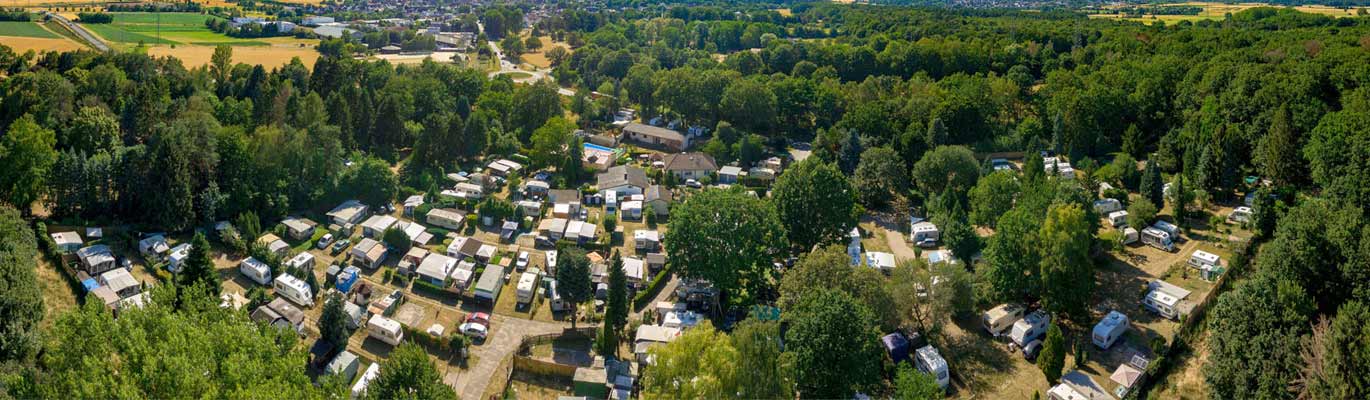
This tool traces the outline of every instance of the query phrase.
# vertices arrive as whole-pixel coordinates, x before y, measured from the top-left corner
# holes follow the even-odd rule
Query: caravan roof
[[[1218,255],[1214,254],[1201,250],[1197,250],[1192,254],[1191,258],[1206,264],[1213,265],[1217,265],[1220,259]]]
[[[1151,226],[1160,230],[1168,233],[1173,236],[1177,236],[1179,232],[1179,228],[1173,224],[1163,220],[1158,220]]]
[[[946,370],[947,364],[945,360],[934,347],[929,345],[916,350],[916,357],[932,371],[937,371]]]
[[[1120,312],[1113,310],[1097,323],[1093,329],[1093,334],[1096,336],[1107,336],[1112,332],[1122,326],[1126,326],[1129,322],[1128,317]]]

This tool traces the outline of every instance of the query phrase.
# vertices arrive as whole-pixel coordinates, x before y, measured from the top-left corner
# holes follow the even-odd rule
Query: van
[[[1157,229],[1161,230],[1169,234],[1172,238],[1172,240],[1179,237],[1180,233],[1179,227],[1171,223],[1162,220],[1158,220],[1151,226]]]
[[[1094,326],[1092,334],[1092,343],[1101,349],[1107,350],[1125,333],[1128,327],[1129,320],[1126,315],[1114,310],[1108,314]]]
[[[1141,241],[1145,244],[1168,252],[1175,250],[1170,234],[1165,231],[1152,227],[1146,227],[1141,232]]]
[[[1012,327],[1009,336],[1014,343],[1021,347],[1034,340],[1044,336],[1050,322],[1050,316],[1042,310],[1038,310],[1015,322]]]
[[[915,353],[915,365],[919,371],[932,375],[936,380],[939,386],[945,391],[950,384],[948,365],[945,360],[938,352],[935,348],[929,345],[918,349]]]
[[[1021,319],[1025,310],[1022,306],[1015,304],[1003,304],[992,309],[984,313],[982,317],[982,325],[987,332],[994,336],[998,336],[1013,325],[1017,321]]]

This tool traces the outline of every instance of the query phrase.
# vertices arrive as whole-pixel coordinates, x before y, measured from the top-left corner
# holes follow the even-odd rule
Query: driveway
[[[464,370],[452,365],[445,365],[444,382],[454,387],[462,400],[479,400],[496,374],[504,372],[498,371],[500,362],[504,357],[517,351],[523,337],[529,336],[562,332],[569,324],[547,322],[513,318],[496,314],[492,318],[492,329],[485,342],[471,347],[471,354],[476,358],[475,364]]]

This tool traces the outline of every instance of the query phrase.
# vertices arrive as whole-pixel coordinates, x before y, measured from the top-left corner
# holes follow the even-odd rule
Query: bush
[[[649,283],[646,289],[638,292],[634,297],[633,304],[635,308],[640,308],[644,306],[649,302],[654,299],[657,293],[665,282],[669,280],[670,270],[668,266],[658,273]]]
[[[440,297],[449,296],[453,294],[442,287],[422,279],[414,279],[413,287],[412,290],[416,292],[421,292]]]
[[[78,16],[78,21],[82,23],[93,24],[107,24],[113,22],[113,15],[111,14],[100,12],[82,12],[77,14]]]

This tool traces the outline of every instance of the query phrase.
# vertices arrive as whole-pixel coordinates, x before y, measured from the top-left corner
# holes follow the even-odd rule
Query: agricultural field
[[[114,23],[108,24],[81,24],[117,48],[130,49],[142,43],[151,46],[146,50],[150,55],[178,57],[188,67],[208,64],[217,45],[233,45],[235,61],[272,66],[288,64],[292,59],[298,57],[308,66],[312,67],[319,54],[313,49],[317,41],[285,37],[244,39],[230,37],[210,30],[203,25],[206,20],[217,17],[193,13],[164,13],[159,16],[153,13],[115,13]]]
[[[549,36],[544,35],[538,38],[544,46],[538,51],[525,53],[520,56],[522,62],[529,64],[537,68],[550,68],[552,62],[546,57],[545,52],[555,47],[561,47],[567,50],[569,54],[573,50],[567,43],[555,41]],[[528,39],[525,36],[524,40]]]
[[[34,22],[19,22],[0,22],[0,45],[8,46],[17,53],[22,53],[32,50],[36,52],[51,51],[70,51],[84,48],[82,44],[49,30],[44,26]]]
[[[1158,21],[1162,21],[1169,25],[1182,21],[1221,20],[1228,14],[1235,13],[1251,8],[1272,6],[1265,3],[1248,3],[1230,4],[1206,2],[1186,2],[1182,3],[1157,4],[1154,6],[1195,6],[1204,8],[1198,15],[1146,15],[1139,17],[1129,17],[1122,14],[1090,14],[1089,18],[1105,18],[1141,22],[1149,25]],[[1336,18],[1356,16],[1356,8],[1350,8],[1346,9],[1320,5],[1306,5],[1293,7],[1301,12],[1325,15]]]

